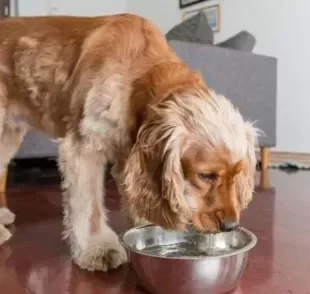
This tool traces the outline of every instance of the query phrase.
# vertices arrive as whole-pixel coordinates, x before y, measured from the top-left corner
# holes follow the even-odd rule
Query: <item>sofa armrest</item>
[[[28,132],[23,142],[14,158],[16,159],[31,158],[57,157],[58,155],[58,147],[56,143],[44,133],[37,131],[31,130],[33,131]]]
[[[170,46],[176,51],[177,55],[181,58],[192,68],[200,72],[203,76],[207,84],[218,93],[222,94],[231,100],[245,118],[255,122],[255,126],[262,130],[265,133],[259,138],[258,145],[266,147],[272,147],[276,145],[277,81],[277,59],[272,57],[264,56],[251,53],[213,46],[179,41],[170,41]]]

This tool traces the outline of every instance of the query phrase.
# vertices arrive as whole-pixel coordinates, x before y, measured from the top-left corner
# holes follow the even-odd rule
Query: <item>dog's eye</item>
[[[200,173],[199,176],[202,180],[209,182],[215,182],[217,179],[217,175],[214,173]]]

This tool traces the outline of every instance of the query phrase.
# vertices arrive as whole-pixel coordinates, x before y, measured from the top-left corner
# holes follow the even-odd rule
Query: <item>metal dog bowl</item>
[[[135,273],[140,284],[143,288],[154,294],[216,294],[228,292],[236,287],[244,271],[247,262],[248,252],[257,244],[257,239],[255,235],[242,227],[230,232],[211,234],[203,234],[190,230],[186,232],[167,231],[158,226],[152,225],[147,225],[131,229],[123,234],[120,238],[121,242],[127,251],[131,267]]]

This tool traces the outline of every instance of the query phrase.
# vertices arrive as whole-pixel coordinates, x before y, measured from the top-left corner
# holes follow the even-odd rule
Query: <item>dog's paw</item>
[[[78,257],[74,258],[74,262],[82,269],[90,271],[103,271],[105,272],[111,269],[117,268],[123,264],[127,262],[127,258],[125,250],[120,246],[117,248],[105,248],[103,247],[92,252],[82,252]]]
[[[89,241],[89,248],[82,250],[76,247],[73,253],[73,259],[76,264],[82,269],[90,271],[106,271],[117,268],[123,264],[127,262],[127,256],[126,252],[122,246],[121,246],[115,233],[113,231],[110,238],[101,238],[101,243],[99,241],[100,239],[92,240],[92,237]]]
[[[0,246],[10,239],[12,235],[10,231],[6,229],[3,225],[0,225]]]
[[[9,225],[13,223],[14,223],[16,217],[14,213],[12,213],[8,208],[2,207],[4,208],[0,208],[0,224],[5,225]]]

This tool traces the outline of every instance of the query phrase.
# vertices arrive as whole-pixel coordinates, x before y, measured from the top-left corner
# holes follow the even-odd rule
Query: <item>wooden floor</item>
[[[15,226],[11,228],[14,233],[13,239],[0,249],[0,294],[63,294],[67,293],[82,294],[98,293],[111,294],[127,294],[144,293],[136,284],[134,279],[127,266],[109,273],[90,273],[80,270],[71,262],[67,246],[61,239],[61,212],[60,191],[57,183],[24,185],[9,188],[8,197],[8,205],[17,215],[17,220]],[[278,171],[270,171],[271,189],[256,192],[254,200],[243,217],[243,225],[258,235],[258,245],[250,254],[249,262],[241,282],[233,294],[310,294],[310,223],[309,219],[310,211],[310,172],[299,172],[290,174]],[[109,217],[113,226],[118,233],[127,227],[126,220],[119,214],[119,201],[113,182],[109,182],[107,192],[107,202],[110,209]]]

